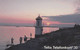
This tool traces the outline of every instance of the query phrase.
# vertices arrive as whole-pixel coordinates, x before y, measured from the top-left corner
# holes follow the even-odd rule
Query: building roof
[[[35,19],[38,20],[42,20],[42,17],[41,19],[40,15]]]

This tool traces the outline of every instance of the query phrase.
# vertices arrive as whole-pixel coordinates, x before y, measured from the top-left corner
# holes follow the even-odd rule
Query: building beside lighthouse
[[[42,21],[42,17],[41,19],[40,15],[36,18],[36,22],[35,31],[35,37],[38,37],[42,35],[43,30]]]

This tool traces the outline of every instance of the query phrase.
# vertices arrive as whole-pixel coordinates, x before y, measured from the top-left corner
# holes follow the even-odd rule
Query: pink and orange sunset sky
[[[80,15],[76,13],[75,14],[77,7],[78,7],[79,12],[80,10],[80,6],[76,6],[75,5],[76,0],[0,0],[0,25],[9,25],[13,24],[14,25],[20,25],[24,24],[25,25],[29,25],[33,24],[34,26],[35,22],[35,19],[38,15],[39,13],[42,17],[43,19],[44,17],[43,23],[49,25],[50,24],[54,25],[52,24],[57,25],[55,24],[60,25],[60,24],[63,25],[68,26],[72,25],[76,23],[79,24],[80,24],[80,23],[79,23],[80,19],[77,18],[80,18]],[[76,16],[78,17],[75,17]]]

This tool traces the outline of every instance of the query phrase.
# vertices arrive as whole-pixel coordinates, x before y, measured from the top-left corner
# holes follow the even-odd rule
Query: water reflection
[[[14,37],[14,44],[19,44],[19,39],[20,37],[24,37],[24,35],[27,35],[25,36],[30,37],[30,33],[32,33],[32,37],[34,38],[35,34],[35,28],[33,27],[18,27],[6,26],[0,26],[0,44],[4,43],[5,44],[10,43],[11,36],[12,37]],[[54,31],[59,29],[57,28],[43,28],[43,34],[49,32]]]

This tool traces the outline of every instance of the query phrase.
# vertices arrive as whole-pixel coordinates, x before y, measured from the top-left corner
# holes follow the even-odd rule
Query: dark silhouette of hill
[[[45,47],[43,46],[80,46],[80,25],[75,25],[74,27],[68,28],[62,28],[61,30],[61,28],[58,30],[54,32],[55,31],[48,33],[47,33],[43,35],[39,36],[41,37],[35,38],[33,39],[26,42],[26,43],[13,46],[5,50],[47,50],[43,48]]]

